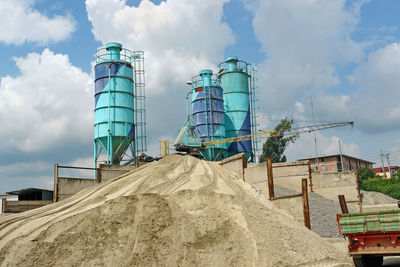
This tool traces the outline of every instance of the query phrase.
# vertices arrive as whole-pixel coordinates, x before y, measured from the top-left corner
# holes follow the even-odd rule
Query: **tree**
[[[295,142],[299,138],[299,134],[288,136],[284,136],[284,133],[292,128],[294,122],[293,118],[289,120],[286,116],[286,118],[282,119],[279,124],[275,127],[274,131],[276,131],[276,136],[269,137],[264,144],[262,149],[262,153],[259,159],[260,162],[264,162],[267,158],[271,158],[273,163],[280,162],[286,162],[286,157],[284,153],[289,144]]]
[[[370,178],[374,178],[376,175],[374,171],[370,169],[366,168],[358,168],[358,174],[360,183],[365,180],[369,179]]]

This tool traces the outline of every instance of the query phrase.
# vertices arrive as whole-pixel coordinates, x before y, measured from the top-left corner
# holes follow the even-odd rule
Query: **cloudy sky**
[[[344,153],[379,163],[380,148],[390,154],[391,165],[400,164],[400,25],[398,18],[400,1],[396,0],[158,0],[96,0],[76,1],[34,0],[1,0],[0,5],[0,112],[0,193],[27,187],[52,187],[53,163],[80,166],[92,166],[94,104],[93,65],[95,51],[109,41],[121,42],[128,49],[145,51],[148,144],[149,154],[157,155],[158,139],[174,140],[185,119],[185,95],[188,89],[184,83],[204,67],[218,70],[216,66],[228,56],[234,55],[248,62],[259,65],[259,121],[263,129],[272,129],[285,116],[295,119],[296,125],[309,125],[312,121],[310,98],[314,101],[315,121],[320,122],[355,121],[355,128],[345,127],[317,132],[318,153],[339,153],[339,139]],[[293,160],[315,154],[314,136],[306,133],[286,151],[288,159]]]

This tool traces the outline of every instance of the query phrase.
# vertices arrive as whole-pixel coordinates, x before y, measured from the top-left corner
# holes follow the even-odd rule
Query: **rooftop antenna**
[[[316,133],[317,132],[313,131],[314,137],[315,146],[316,162],[317,170],[318,168],[319,162],[318,155],[317,142]],[[313,125],[313,129],[314,131],[315,120],[313,104],[313,100],[311,95],[310,98],[312,113],[312,118],[313,122],[312,127]]]

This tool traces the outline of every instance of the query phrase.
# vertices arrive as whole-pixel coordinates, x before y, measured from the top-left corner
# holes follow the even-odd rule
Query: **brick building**
[[[350,170],[355,170],[360,167],[365,168],[373,169],[372,166],[375,163],[369,161],[350,156],[343,154],[333,154],[329,155],[322,155],[318,156],[318,162],[316,157],[310,157],[298,160],[308,160],[311,165],[311,168],[320,172],[338,172]],[[343,159],[343,164],[341,163]]]
[[[396,174],[396,173],[400,168],[399,166],[390,166],[390,173],[388,167],[385,167],[386,177],[387,178],[391,178],[392,175]],[[373,168],[373,171],[378,175],[382,177],[384,177],[384,173],[382,167],[378,167],[380,168]]]

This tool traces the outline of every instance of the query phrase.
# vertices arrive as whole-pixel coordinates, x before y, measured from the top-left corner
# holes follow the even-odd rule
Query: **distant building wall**
[[[390,171],[389,173],[389,168],[387,167],[384,168],[385,169],[385,173],[383,172],[383,167],[373,168],[373,170],[377,176],[384,177],[385,174],[386,172],[386,178],[391,178],[400,168],[399,166],[390,166]]]
[[[34,200],[20,201],[11,201],[7,200],[2,202],[2,209],[4,209],[4,213],[17,213],[26,211],[41,207],[50,204],[54,202],[52,201],[47,201]]]
[[[372,169],[373,163],[362,159],[357,158],[342,154],[343,155],[337,154],[333,155],[321,155],[317,157],[319,158],[314,157],[306,159],[301,160],[308,160],[314,170],[321,172],[337,172],[344,171],[355,170],[361,167],[366,168]],[[341,163],[343,158],[343,164]]]
[[[5,201],[16,201],[18,200],[18,196],[14,195],[0,195],[0,199],[2,202],[2,203]],[[0,214],[6,212],[3,209],[3,204],[0,207]]]

